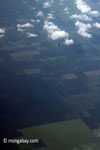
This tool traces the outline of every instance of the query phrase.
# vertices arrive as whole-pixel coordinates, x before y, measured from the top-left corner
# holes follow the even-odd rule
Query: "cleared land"
[[[84,74],[88,77],[96,76],[100,76],[100,70],[93,70],[95,71],[84,72]]]
[[[64,79],[68,79],[69,80],[73,79],[77,79],[77,76],[74,74],[66,74],[65,76],[64,74]]]
[[[14,58],[19,57],[24,57],[34,55],[32,56],[36,55],[40,55],[41,53],[38,51],[35,50],[31,51],[26,51],[14,53],[10,53],[10,56]]]
[[[22,139],[23,138],[30,138],[42,140],[45,145],[46,145],[45,149],[52,150],[72,150],[73,148],[83,144],[86,144],[92,141],[92,133],[90,129],[85,125],[83,121],[79,119],[75,119],[75,120],[61,122],[38,126],[36,127],[27,128],[19,130],[23,135]],[[25,145],[19,145],[19,148],[22,149],[28,150],[30,146],[31,150],[32,149],[31,146],[33,145],[29,145],[28,144],[27,149]],[[41,148],[38,149],[40,150],[44,149],[43,147]]]
[[[35,68],[33,69],[26,69],[25,68],[24,73],[28,75],[36,74],[40,74],[41,72],[40,68]]]

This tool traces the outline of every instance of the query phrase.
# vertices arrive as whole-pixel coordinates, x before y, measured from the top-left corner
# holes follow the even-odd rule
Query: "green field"
[[[14,58],[19,57],[24,57],[32,55],[34,56],[35,55],[40,55],[40,52],[35,50],[31,51],[27,51],[29,50],[26,51],[14,53],[11,53],[10,56]]]
[[[43,141],[43,142],[46,146],[45,150],[71,150],[75,147],[89,143],[93,142],[92,141],[92,131],[85,125],[83,121],[79,119],[75,119],[75,120],[61,122],[38,126],[36,127],[32,127],[19,130],[23,135],[23,138],[32,139],[38,139]],[[20,150],[28,150],[30,146],[31,149],[29,150],[32,150],[31,145],[28,145],[26,148],[26,145],[21,145],[19,146]],[[43,148],[38,149],[41,150],[45,148]]]
[[[41,72],[40,68],[35,68],[33,69],[26,69],[25,68],[24,73],[28,75],[36,74],[40,74]]]

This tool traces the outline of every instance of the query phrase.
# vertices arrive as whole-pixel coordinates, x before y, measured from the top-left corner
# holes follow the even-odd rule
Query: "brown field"
[[[10,53],[10,56],[14,58],[17,57],[24,57],[34,55],[40,55],[41,53],[39,51],[35,50],[33,51],[26,51],[14,53]]]
[[[95,71],[84,72],[84,74],[88,77],[96,76],[100,76],[100,70],[93,70]]]
[[[72,73],[73,74],[66,74],[64,75],[64,79],[68,79],[69,80],[73,79],[77,79],[77,76],[76,75]]]

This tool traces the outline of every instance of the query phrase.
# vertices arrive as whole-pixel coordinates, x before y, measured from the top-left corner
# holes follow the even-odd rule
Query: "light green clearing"
[[[25,45],[25,41],[23,44],[23,41],[18,42],[20,41],[16,42],[18,43],[11,42],[13,43],[10,43],[10,45],[5,45],[2,47],[0,47],[0,50],[11,50],[9,51],[19,49],[28,48],[29,46],[29,45],[26,44]],[[32,42],[30,45],[31,48],[32,47],[37,47],[37,49],[42,50],[41,45],[41,43],[39,42]]]
[[[14,50],[23,48],[27,48],[28,46],[28,45],[17,43],[15,45],[15,43],[11,45],[6,45],[0,48],[0,50]]]
[[[58,56],[56,57],[49,57],[44,60],[49,61],[55,61],[61,59],[65,59],[67,57],[63,56]]]
[[[43,59],[42,57],[40,60],[42,62],[44,62],[48,61],[52,62],[53,61],[57,61],[66,59],[66,57],[64,56],[57,56],[53,57],[48,57]]]
[[[25,51],[14,53],[10,53],[10,56],[14,58],[19,57],[23,57],[35,55],[40,55],[41,53],[40,52],[36,50],[31,50],[33,51]]]
[[[24,73],[28,75],[36,74],[40,74],[41,72],[40,68],[35,68],[33,69],[26,69],[25,68]]]
[[[41,139],[47,147],[44,149],[49,150],[72,150],[74,146],[75,147],[80,146],[80,145],[90,143],[92,140],[92,134],[91,130],[87,127],[83,121],[79,119],[75,119],[75,120],[61,122],[38,126],[36,127],[32,127],[19,130],[23,135],[23,138],[34,139]],[[18,148],[25,150],[29,150],[29,146],[30,148],[30,150],[34,148],[31,148],[31,145],[28,145],[27,148],[24,144],[22,147],[22,145]],[[42,150],[45,148],[40,148],[37,150]]]

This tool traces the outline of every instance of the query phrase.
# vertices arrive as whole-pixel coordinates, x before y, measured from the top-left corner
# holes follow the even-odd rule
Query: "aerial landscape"
[[[25,0],[0,0],[0,144],[1,150],[68,150],[100,150],[100,0]],[[33,139],[33,141],[26,143],[24,139]]]

